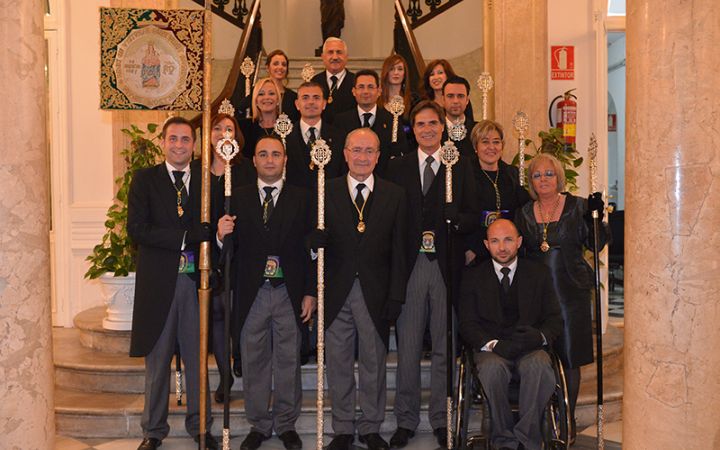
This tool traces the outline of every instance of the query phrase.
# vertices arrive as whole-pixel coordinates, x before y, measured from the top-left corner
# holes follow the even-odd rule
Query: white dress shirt
[[[440,152],[441,148],[438,148],[435,152],[429,155],[420,149],[417,150],[420,176],[421,184],[421,189],[426,188],[422,185],[424,181],[424,171],[427,164],[426,160],[428,156],[432,156],[434,160],[431,165],[431,167],[435,175],[437,175],[441,163],[440,158]]]
[[[310,136],[309,133],[309,129],[314,126],[315,132],[316,139],[320,138],[321,134],[322,120],[318,120],[318,122],[314,125],[310,125],[304,122],[301,118],[299,122],[302,138],[307,145]]]

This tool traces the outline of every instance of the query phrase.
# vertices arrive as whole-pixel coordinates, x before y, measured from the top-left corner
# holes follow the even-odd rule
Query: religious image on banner
[[[159,110],[193,110],[198,111],[202,109],[203,64],[203,10],[164,10],[100,8],[101,52],[101,109],[122,110],[152,109]]]

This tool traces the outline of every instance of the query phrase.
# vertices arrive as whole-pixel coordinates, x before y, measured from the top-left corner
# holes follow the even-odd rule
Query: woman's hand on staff
[[[313,313],[317,307],[317,298],[312,296],[307,295],[303,297],[302,305],[301,318],[303,323],[308,322],[311,318]]]
[[[224,215],[219,219],[218,224],[217,236],[218,240],[222,241],[226,235],[231,234],[234,229],[234,221],[236,218],[236,216]]]

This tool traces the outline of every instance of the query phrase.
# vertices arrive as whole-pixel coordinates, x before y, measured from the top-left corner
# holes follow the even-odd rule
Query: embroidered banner
[[[145,109],[166,110],[193,110],[198,111],[202,109],[203,64],[203,10],[164,10],[100,8],[101,50],[101,75],[100,79],[101,109],[114,110],[118,109],[131,110]]]

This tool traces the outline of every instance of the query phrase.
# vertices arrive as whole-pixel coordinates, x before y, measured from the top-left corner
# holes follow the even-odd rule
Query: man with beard
[[[492,259],[468,269],[463,277],[459,310],[459,326],[462,337],[475,351],[475,364],[491,413],[492,447],[504,450],[523,448],[530,450],[540,450],[542,446],[541,417],[556,384],[550,358],[545,350],[562,331],[562,319],[550,272],[545,266],[516,257],[523,240],[515,225],[507,219],[498,219],[488,227],[485,243]],[[508,399],[508,386],[515,373],[520,378],[519,403],[519,421],[515,423]]]
[[[467,156],[474,156],[475,152],[470,137],[476,122],[465,114],[469,101],[470,85],[466,79],[458,76],[448,78],[443,86],[443,96],[446,119],[446,129],[443,135],[443,142],[448,139],[452,139],[462,155]],[[462,139],[456,140],[452,138],[452,132],[453,128],[463,126],[466,134]]]

